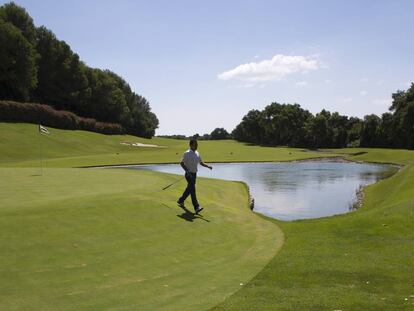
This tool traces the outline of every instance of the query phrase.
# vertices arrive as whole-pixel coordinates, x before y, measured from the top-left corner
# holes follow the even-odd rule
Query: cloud
[[[295,83],[297,85],[295,86],[304,87],[308,85],[308,82],[306,81],[302,81]]]
[[[365,96],[369,93],[367,91],[363,90],[361,91],[360,92],[361,97],[362,96]]]
[[[367,78],[362,78],[361,77],[360,82],[367,82],[370,80]]]
[[[320,65],[318,61],[309,57],[301,56],[290,56],[279,54],[274,56],[269,60],[265,60],[258,62],[252,62],[240,65],[232,69],[219,74],[217,75],[218,79],[227,81],[232,80],[236,80],[253,83],[266,82],[268,81],[279,80],[288,75],[296,73],[303,73],[320,68]]]

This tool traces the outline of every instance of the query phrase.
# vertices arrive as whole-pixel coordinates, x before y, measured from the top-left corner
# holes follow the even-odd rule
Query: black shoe
[[[183,202],[177,201],[178,206],[184,209],[185,209],[185,206]]]
[[[195,208],[195,214],[199,214],[203,209],[202,207],[199,207]]]

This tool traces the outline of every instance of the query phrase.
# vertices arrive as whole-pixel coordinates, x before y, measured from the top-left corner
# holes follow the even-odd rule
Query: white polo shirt
[[[189,172],[194,173],[196,173],[198,164],[202,162],[202,160],[198,152],[199,151],[194,151],[190,149],[183,154],[182,162],[183,161]]]

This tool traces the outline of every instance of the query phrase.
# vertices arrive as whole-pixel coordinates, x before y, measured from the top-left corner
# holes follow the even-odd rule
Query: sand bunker
[[[162,146],[150,144],[145,144],[137,142],[122,142],[119,144],[126,145],[136,147],[141,147],[158,148],[167,148],[164,146]]]

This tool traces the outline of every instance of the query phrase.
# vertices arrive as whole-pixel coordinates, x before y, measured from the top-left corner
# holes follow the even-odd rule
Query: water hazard
[[[255,201],[255,211],[271,217],[283,220],[290,220],[312,218],[316,218],[349,212],[352,208],[357,199],[357,192],[360,187],[376,182],[390,170],[390,166],[362,163],[322,161],[307,161],[301,162],[257,163],[240,163],[212,164],[215,169],[211,171],[202,167],[199,168],[198,176],[229,180],[244,181],[249,185],[250,191]],[[177,164],[163,164],[161,165],[150,165],[126,166],[131,169],[149,170],[183,175],[183,169]],[[178,183],[178,187],[184,188],[184,183]],[[200,201],[202,205],[202,196]]]

